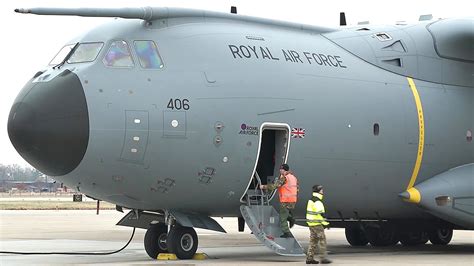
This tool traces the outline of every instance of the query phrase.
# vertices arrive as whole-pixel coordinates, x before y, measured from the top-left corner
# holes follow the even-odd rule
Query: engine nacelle
[[[417,203],[432,214],[442,219],[463,227],[467,229],[474,229],[474,165],[473,163],[457,167],[433,177],[411,188],[399,195],[404,198],[411,199],[410,201]],[[412,200],[416,197],[416,201]],[[418,195],[415,197],[412,195]]]

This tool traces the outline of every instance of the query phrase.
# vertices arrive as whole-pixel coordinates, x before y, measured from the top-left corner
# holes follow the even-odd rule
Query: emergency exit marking
[[[137,136],[134,136],[133,139],[134,141],[138,141],[141,139]]]
[[[138,150],[136,148],[132,148],[131,151],[133,153],[137,153]]]
[[[176,128],[177,126],[178,128],[179,122],[176,120],[172,120],[171,123],[172,127]]]

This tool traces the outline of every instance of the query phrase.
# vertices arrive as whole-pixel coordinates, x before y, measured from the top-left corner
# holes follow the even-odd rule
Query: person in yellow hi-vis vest
[[[317,264],[320,262],[315,259],[314,258],[316,250],[320,258],[320,261],[323,264],[327,264],[333,262],[327,258],[326,241],[324,230],[325,228],[329,228],[329,224],[324,217],[325,209],[322,201],[324,192],[323,191],[323,187],[320,185],[314,185],[312,189],[312,198],[308,200],[306,216],[306,220],[310,230],[310,242],[307,254],[306,264]]]

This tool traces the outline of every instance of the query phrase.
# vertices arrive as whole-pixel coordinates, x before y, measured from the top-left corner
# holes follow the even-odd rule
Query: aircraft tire
[[[191,259],[195,254],[197,250],[198,244],[198,239],[197,235],[195,231],[192,227],[185,227],[177,225],[172,227],[172,228],[168,234],[167,243],[168,247],[168,251],[175,254],[180,259]]]
[[[429,233],[429,238],[430,242],[434,245],[447,245],[451,241],[453,234],[453,229],[447,228],[437,228]]]
[[[160,253],[164,253],[168,252],[167,247],[167,227],[164,223],[155,224],[150,226],[145,235],[144,240],[144,246],[147,253],[151,258],[156,259]]]
[[[413,232],[405,232],[400,235],[400,241],[402,245],[406,246],[410,246],[423,245],[427,243],[428,239],[429,238],[427,233],[423,231],[415,231]]]
[[[346,227],[345,229],[345,233],[346,239],[351,246],[363,246],[367,245],[369,241],[368,240],[363,230],[357,227]]]
[[[387,226],[383,226],[379,228],[369,228],[366,230],[367,236],[367,238],[369,242],[372,246],[390,246],[395,245],[398,243],[399,239],[397,235],[397,233],[394,229],[394,228]]]

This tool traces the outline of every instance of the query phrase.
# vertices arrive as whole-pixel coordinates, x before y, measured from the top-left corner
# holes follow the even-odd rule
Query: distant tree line
[[[44,175],[39,171],[31,167],[27,166],[24,167],[16,164],[10,165],[6,165],[0,164],[0,181],[10,180],[11,181],[35,181],[40,177]]]

